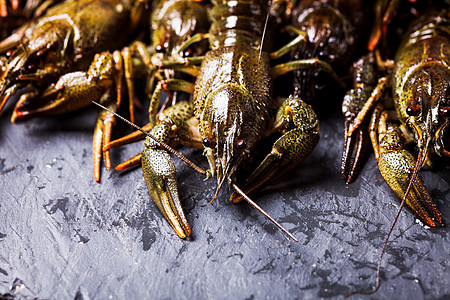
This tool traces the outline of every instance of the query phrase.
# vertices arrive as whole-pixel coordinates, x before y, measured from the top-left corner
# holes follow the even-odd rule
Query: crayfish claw
[[[37,90],[33,90],[27,92],[20,96],[19,100],[16,104],[14,108],[13,113],[11,117],[11,123],[16,123],[16,121],[26,120],[27,119],[35,115],[39,115],[37,112],[38,109],[33,109],[34,105],[40,103],[39,101],[32,101],[35,100],[40,100],[35,98],[38,94]]]
[[[11,96],[12,95],[17,91],[18,87],[18,85],[14,85],[13,87],[9,88],[6,92],[1,95],[0,96],[0,116],[1,114],[3,109],[6,104]]]
[[[259,165],[246,181],[243,187],[244,193],[248,195],[270,182],[279,178],[295,167],[309,155],[318,143],[319,139],[319,122],[317,117],[311,106],[302,101],[297,97],[290,97],[284,101],[279,110],[276,118],[274,130],[284,133],[274,144],[271,151]],[[234,192],[231,197],[231,201],[235,203],[242,201],[243,197],[238,193]]]
[[[366,151],[368,143],[369,138],[367,132],[362,127],[353,132],[350,136],[346,136],[344,143],[344,148],[342,158],[341,169],[341,173],[345,179],[348,184],[354,181],[359,173],[366,156],[367,151]]]
[[[416,179],[413,187],[414,189],[414,197],[407,198],[406,203],[426,224],[432,227],[437,226],[436,222],[442,224],[443,220],[441,215],[426,188],[422,179],[420,177]]]
[[[176,171],[175,166],[169,154],[164,150],[152,148],[146,148],[142,154],[142,169],[148,190],[152,198],[161,212],[180,238],[184,238],[190,235],[191,231],[180,202],[176,180]]]
[[[405,196],[405,192],[411,179],[411,174],[414,167],[415,160],[409,152],[405,150],[401,150],[388,153],[381,154],[379,160],[379,169],[383,177],[390,187],[399,198],[403,198]],[[410,192],[406,199],[406,203],[419,217],[425,224],[431,227],[436,227],[436,223],[428,212],[432,213],[431,214],[438,223],[442,223],[442,217],[438,210],[425,186],[424,182],[420,175],[417,175]]]
[[[96,100],[100,98],[105,91],[101,86],[95,85],[92,78],[85,72],[72,72],[61,77],[56,84],[50,86],[40,95],[36,93],[31,93],[22,95],[14,110],[14,119],[21,120],[39,116],[43,116],[56,115],[75,111],[90,105],[92,100]]]
[[[171,152],[197,170],[203,171],[172,148],[169,144],[176,144],[180,141],[193,144],[192,137],[188,137],[189,128],[189,124],[188,120],[192,118],[193,112],[193,106],[192,102],[182,101],[168,108],[164,112],[165,118],[161,120],[151,129],[151,133],[147,133],[146,131],[112,111],[101,105],[101,107],[137,128],[146,136],[144,144],[144,151],[136,155],[132,158],[116,167],[116,170],[121,170],[141,163],[144,177],[150,195],[161,212],[178,235],[179,237],[184,238],[190,235],[191,231],[183,210],[180,201],[176,179],[176,168],[169,154]],[[109,147],[103,147],[105,151]]]
[[[348,184],[355,180],[361,169],[363,163],[367,155],[367,146],[369,143],[369,125],[370,113],[374,106],[380,98],[386,84],[386,78],[382,78],[377,82],[377,72],[375,59],[373,51],[357,60],[352,67],[352,71],[354,79],[353,89],[349,90],[344,97],[342,106],[342,110],[345,120],[345,132],[344,145],[341,166],[341,173]]]
[[[405,142],[400,130],[397,126],[392,126],[390,123],[385,134],[380,140],[380,155],[378,161],[379,170],[382,176],[389,186],[399,198],[403,199],[411,180],[414,180],[410,191],[406,198],[406,203],[419,217],[425,224],[431,227],[437,227],[436,222],[442,223],[442,217],[425,186],[420,174],[414,174],[413,170],[416,164],[420,165],[420,161],[416,161],[410,152],[403,149]]]
[[[365,98],[355,94],[354,90],[352,90],[344,97],[343,108],[343,112],[345,119],[345,128],[344,132],[345,134],[344,143],[341,166],[341,173],[348,184],[354,181],[358,175],[367,154],[367,147],[369,143],[368,122],[366,120],[359,125],[353,132],[350,131],[360,105],[360,103],[355,103],[355,100]],[[363,93],[363,90],[358,91]]]

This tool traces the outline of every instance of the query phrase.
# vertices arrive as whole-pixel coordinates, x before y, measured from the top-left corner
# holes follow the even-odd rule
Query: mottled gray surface
[[[345,185],[339,173],[343,122],[338,115],[321,123],[321,140],[318,147],[287,181],[253,198],[267,211],[300,239],[298,244],[288,240],[260,214],[245,204],[233,205],[228,200],[229,193],[224,189],[218,199],[208,205],[215,191],[215,181],[204,182],[203,178],[176,160],[183,204],[193,230],[192,237],[186,240],[179,239],[149,198],[140,169],[122,173],[103,170],[101,184],[95,182],[92,175],[91,140],[95,110],[89,110],[69,117],[33,120],[24,124],[12,125],[8,123],[11,107],[0,119],[0,216],[0,295],[7,293],[44,299],[169,299],[299,299],[338,298],[358,288],[368,289],[374,286],[376,265],[384,239],[399,204],[380,176],[372,155],[362,175],[353,185]],[[430,230],[419,225],[410,210],[404,210],[390,240],[383,263],[381,288],[376,295],[352,297],[368,299],[450,299],[450,233],[449,226]],[[450,220],[449,165],[442,165],[439,171],[423,170],[422,175],[446,221]],[[113,159],[115,164],[137,152],[143,145],[138,144],[113,151]],[[205,168],[206,164],[199,151],[186,150],[185,154]]]

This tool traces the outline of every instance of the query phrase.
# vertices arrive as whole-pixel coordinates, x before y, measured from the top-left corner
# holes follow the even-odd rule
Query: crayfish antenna
[[[382,259],[388,242],[394,227],[405,204],[407,198],[417,176],[419,170],[423,162],[423,149],[420,149],[418,155],[416,163],[407,188],[404,196],[395,216],[388,233],[384,242],[382,250],[379,259],[377,267],[376,280],[376,284],[374,289],[368,292],[362,291],[355,291],[348,294],[344,297],[347,298],[356,294],[371,295],[377,292],[380,286],[380,274]]]
[[[122,120],[143,133],[147,136],[154,140],[156,142],[166,150],[170,152],[176,156],[189,166],[199,173],[203,175],[206,175],[206,171],[205,171],[196,165],[179,152],[174,149],[165,143],[161,141],[135,124],[113,111],[98,103],[99,102],[92,101],[92,103],[113,114]]]
[[[272,5],[272,0],[270,0],[268,6],[269,4],[269,9],[268,9],[264,26],[261,39],[261,43],[259,51],[257,68],[256,72],[257,70],[258,72],[260,60],[261,58],[264,41],[267,29],[270,13],[270,8]]]
[[[245,194],[236,184],[232,183],[232,186],[236,192],[240,194],[247,202],[261,213],[275,225],[282,231],[290,238],[296,242],[300,241],[291,233],[280,224],[274,219],[258,205]]]

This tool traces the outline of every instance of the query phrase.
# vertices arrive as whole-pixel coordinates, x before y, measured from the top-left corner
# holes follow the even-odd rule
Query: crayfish
[[[346,139],[343,158],[343,174],[347,181],[353,180],[361,165],[360,160],[367,137],[365,135],[368,129],[381,175],[394,192],[402,201],[385,242],[378,267],[377,284],[374,292],[378,289],[381,259],[391,232],[404,204],[410,207],[427,226],[434,227],[443,222],[442,217],[425,186],[421,177],[418,173],[423,166],[431,161],[433,154],[441,156],[450,156],[445,140],[450,114],[450,52],[450,13],[448,3],[443,8],[437,7],[430,9],[411,25],[402,42],[393,61],[383,61],[377,52],[372,52],[358,60],[353,66],[355,74],[355,87],[345,96],[343,110],[346,120]],[[389,113],[381,101],[383,92],[392,87],[392,95],[397,119],[400,125],[389,118]],[[405,147],[408,142],[414,142],[419,150],[416,160]],[[376,74],[385,74],[377,77]]]
[[[318,58],[328,64],[339,74],[343,73],[355,51],[365,29],[369,12],[369,6],[366,1],[355,0],[351,1],[310,1],[300,1],[298,5],[292,9],[291,26],[286,27],[303,37],[303,44],[291,52],[291,59],[313,59]],[[339,90],[345,87],[340,79],[330,81],[327,75],[323,76],[320,68],[309,68],[295,71],[294,84],[294,95],[298,95],[320,112],[325,107],[334,107],[333,103],[339,103],[330,99],[330,92],[337,89],[332,84],[339,83]],[[321,98],[326,99],[326,103],[319,102]]]
[[[394,103],[398,118],[403,125],[399,127],[392,123],[387,123],[387,113],[381,114],[382,108],[379,103],[370,123],[371,139],[379,166],[383,176],[393,190],[400,198],[404,198],[409,183],[413,182],[411,193],[406,199],[407,205],[411,207],[427,225],[434,227],[436,224],[426,211],[427,208],[438,223],[442,222],[442,218],[435,207],[431,202],[431,198],[425,188],[419,176],[412,172],[415,167],[420,168],[429,163],[433,153],[449,156],[449,151],[445,149],[444,140],[445,130],[448,125],[449,107],[449,80],[450,76],[448,47],[450,40],[446,32],[449,25],[449,14],[447,9],[439,10],[435,9],[421,17],[411,28],[399,49],[393,63],[389,62],[377,67],[375,55],[372,53],[358,61],[354,66],[357,71],[355,77],[364,82],[364,87],[369,89],[352,90],[344,101],[344,113],[350,118],[354,118],[353,122],[348,122],[346,134],[348,140],[355,138],[360,127],[387,87],[392,86]],[[417,161],[411,159],[410,154],[404,150],[405,138],[414,139],[419,150]],[[372,76],[379,68],[392,68],[392,75],[388,74],[384,77],[377,79]],[[357,105],[349,100],[360,100],[363,95],[369,95],[373,91],[367,102]],[[353,112],[356,106],[360,113]],[[419,202],[424,201],[425,208]],[[356,96],[358,91],[365,91]],[[355,166],[351,172],[355,172]]]
[[[49,7],[47,1],[35,11],[35,18],[21,27],[13,34],[0,43],[0,52],[6,52],[9,57],[4,64],[0,80],[0,112],[13,94],[21,92],[20,98],[14,109],[11,121],[14,122],[38,116],[46,116],[71,112],[90,105],[92,101],[103,97],[102,102],[115,110],[120,104],[122,72],[129,79],[128,66],[131,59],[126,50],[110,53],[109,51],[125,46],[140,22],[144,19],[144,3],[140,1],[102,0],[85,0],[77,1],[67,0]],[[98,180],[100,167],[98,156],[101,156],[101,143],[109,141],[114,118],[100,113],[94,139],[94,175]],[[113,101],[112,93],[115,86],[117,87],[117,101]],[[123,24],[130,25],[124,28]],[[27,88],[22,94],[23,88]]]
[[[327,64],[316,59],[293,61],[271,67],[270,60],[281,56],[298,46],[304,38],[298,38],[278,51],[269,54],[263,44],[264,21],[269,12],[268,4],[264,1],[214,1],[211,13],[212,23],[208,34],[196,34],[186,44],[208,38],[211,49],[202,57],[186,57],[181,61],[172,61],[161,64],[159,68],[163,70],[170,69],[191,74],[198,73],[195,84],[189,81],[176,78],[160,81],[155,90],[150,103],[150,111],[155,112],[163,89],[193,94],[193,101],[180,102],[160,113],[157,123],[155,115],[150,115],[150,120],[155,124],[145,142],[145,149],[139,157],[148,189],[150,194],[165,217],[179,236],[183,238],[189,235],[191,230],[184,214],[178,193],[175,178],[176,171],[172,160],[167,151],[172,151],[167,145],[176,141],[182,144],[203,149],[210,168],[204,171],[194,168],[208,178],[217,176],[217,193],[225,180],[234,191],[230,199],[236,203],[244,199],[250,202],[249,194],[276,179],[296,166],[311,153],[319,139],[318,120],[312,108],[297,97],[279,100],[272,98],[272,79],[293,70],[315,66],[323,68],[339,81],[338,77]],[[239,188],[236,182],[236,175],[249,158],[262,139],[275,133],[282,133],[281,137],[273,144],[271,151]]]

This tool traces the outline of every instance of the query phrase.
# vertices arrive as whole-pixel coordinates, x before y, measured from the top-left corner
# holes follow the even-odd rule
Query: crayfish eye
[[[164,53],[166,50],[167,46],[167,42],[163,44],[159,44],[155,46],[155,51],[158,53]]]
[[[236,141],[236,146],[239,151],[245,150],[247,146],[247,142],[246,144],[245,140],[241,139]]]
[[[192,55],[192,51],[189,49],[185,50],[183,53],[183,57],[191,57]]]
[[[450,107],[448,106],[444,106],[446,107],[441,107],[440,110],[440,114],[444,117],[450,117]]]
[[[406,113],[410,116],[418,116],[420,114],[421,110],[420,106],[418,105],[412,105],[406,108]]]
[[[215,147],[215,143],[216,144],[214,140],[210,138],[204,138],[202,142],[204,147],[208,148],[212,148]]]

